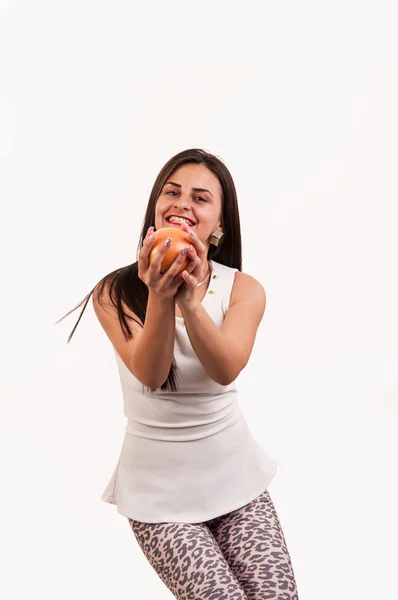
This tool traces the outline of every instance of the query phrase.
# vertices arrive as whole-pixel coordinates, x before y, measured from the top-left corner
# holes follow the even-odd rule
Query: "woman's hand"
[[[149,290],[159,296],[166,297],[174,297],[179,287],[184,281],[183,274],[177,274],[183,262],[190,257],[189,246],[180,253],[168,269],[164,273],[160,273],[160,269],[162,261],[169,248],[172,243],[171,238],[161,247],[149,264],[149,255],[153,247],[156,238],[157,232],[154,231],[154,227],[150,227],[147,232],[145,239],[138,258],[138,276],[147,286]],[[186,268],[184,272],[188,277],[195,267],[195,263],[191,260]]]
[[[195,293],[198,284],[203,281],[209,269],[207,258],[207,252],[206,248],[196,234],[185,222],[180,225],[190,235],[192,246],[188,251],[187,257],[192,261],[188,264],[189,268],[193,262],[193,267],[188,270],[188,266],[181,274],[184,283],[180,286],[176,295],[176,302],[180,308],[187,307],[197,300]]]

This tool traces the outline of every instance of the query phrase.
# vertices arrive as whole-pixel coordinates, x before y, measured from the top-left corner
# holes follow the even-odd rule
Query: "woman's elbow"
[[[214,381],[220,385],[225,386],[227,386],[233,383],[237,378],[241,371],[241,369],[237,370],[234,370],[229,372],[225,372],[217,374],[216,377],[213,377]]]

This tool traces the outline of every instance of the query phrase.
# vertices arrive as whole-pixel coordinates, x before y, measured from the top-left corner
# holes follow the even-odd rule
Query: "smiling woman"
[[[231,174],[221,159],[200,149],[190,149],[179,153],[170,159],[159,172],[151,191],[138,246],[138,253],[142,252],[143,246],[153,232],[163,227],[172,225],[165,219],[173,214],[194,220],[193,231],[203,240],[204,248],[208,248],[206,257],[197,270],[197,283],[202,282],[210,268],[214,258],[218,263],[241,271],[242,265],[241,237],[239,211],[236,190]],[[125,267],[120,268],[106,275],[87,295],[83,300],[64,316],[61,320],[82,306],[81,312],[68,338],[69,344],[92,296],[94,303],[108,305],[110,310],[116,310],[116,316],[127,344],[132,342],[137,333],[134,326],[141,327],[145,322],[148,306],[149,288],[139,275],[139,260]],[[163,390],[176,390],[178,377],[176,360],[172,356],[168,373],[159,387]],[[180,274],[177,286],[180,286],[186,275]],[[199,299],[203,291],[203,286],[197,290]],[[180,312],[176,303],[176,314]],[[213,232],[210,223],[214,224]],[[202,238],[207,233],[207,239]],[[220,222],[220,227],[215,227]]]
[[[194,149],[181,152],[169,160],[160,172],[151,191],[141,235],[137,262],[107,274],[79,305],[85,303],[69,342],[92,294],[95,313],[114,349],[121,383],[127,425],[119,460],[102,497],[126,517],[143,552],[171,592],[179,599],[214,597],[241,600],[267,598],[298,599],[293,570],[280,523],[267,488],[276,474],[277,462],[262,449],[252,436],[240,408],[236,379],[249,360],[266,304],[266,295],[261,283],[241,270],[241,234],[236,191],[231,174],[220,159],[202,150]],[[183,241],[178,252],[171,252],[179,237]],[[165,271],[162,266],[166,256],[173,257]]]
[[[159,197],[156,207],[155,216],[155,228],[158,229],[172,223],[180,224],[183,220],[194,229],[199,238],[209,241],[214,231],[218,229],[222,232],[222,190],[219,180],[206,166],[199,164],[184,164],[173,173],[173,179],[166,182]]]

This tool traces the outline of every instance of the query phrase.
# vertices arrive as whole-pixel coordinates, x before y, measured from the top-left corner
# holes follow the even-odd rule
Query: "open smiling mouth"
[[[166,222],[180,226],[182,224],[181,223],[185,222],[188,226],[192,227],[196,225],[191,219],[184,217],[180,217],[171,215],[171,216],[166,218]]]

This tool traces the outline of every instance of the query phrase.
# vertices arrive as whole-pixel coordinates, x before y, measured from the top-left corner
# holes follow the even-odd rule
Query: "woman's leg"
[[[247,600],[246,596],[231,570],[219,548],[213,536],[205,524],[173,523],[142,523],[129,518],[129,523],[141,549],[144,553],[149,562],[163,582],[178,600]]]
[[[266,489],[259,497],[245,506],[228,514],[206,522],[227,561],[249,600],[298,600],[298,593],[293,569],[280,522],[268,491]]]

